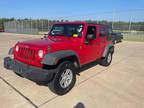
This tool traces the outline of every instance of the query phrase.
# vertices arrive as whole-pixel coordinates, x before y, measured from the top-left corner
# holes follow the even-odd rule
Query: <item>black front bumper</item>
[[[39,82],[40,81],[47,81],[52,80],[53,76],[56,71],[56,69],[48,70],[40,68],[35,67],[30,65],[25,64],[17,60],[13,59],[9,58],[11,57],[7,57],[5,58],[4,59],[4,67],[7,69],[12,70],[18,74],[33,81]]]

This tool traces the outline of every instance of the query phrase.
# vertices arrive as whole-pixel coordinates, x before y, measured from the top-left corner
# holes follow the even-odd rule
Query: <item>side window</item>
[[[108,36],[111,36],[112,32],[112,28],[108,28]]]
[[[102,27],[100,29],[100,37],[105,37],[106,35],[106,28]]]
[[[87,33],[87,35],[93,35],[94,38],[96,38],[96,27],[94,26],[88,26]]]
[[[112,28],[108,28],[108,40],[111,40],[112,39],[111,34],[112,36]]]

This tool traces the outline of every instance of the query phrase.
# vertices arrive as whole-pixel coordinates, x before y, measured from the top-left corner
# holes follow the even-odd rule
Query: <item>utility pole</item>
[[[112,22],[112,30],[114,28],[114,24],[115,16],[115,9],[114,8],[113,13],[112,17],[113,15]]]
[[[42,33],[43,31],[43,19],[41,19],[42,27]]]
[[[48,26],[47,24],[48,28],[48,33],[49,31],[49,18],[48,21]]]
[[[31,35],[32,33],[32,19],[30,19],[30,23]]]
[[[132,19],[132,15],[130,16],[129,25],[129,33],[131,31]]]

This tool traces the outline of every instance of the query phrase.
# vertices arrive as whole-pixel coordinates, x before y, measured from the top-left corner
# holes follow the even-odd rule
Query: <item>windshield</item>
[[[51,30],[49,35],[52,36],[60,36],[75,37],[81,37],[82,36],[83,28],[83,24],[57,24],[53,25],[53,26]]]

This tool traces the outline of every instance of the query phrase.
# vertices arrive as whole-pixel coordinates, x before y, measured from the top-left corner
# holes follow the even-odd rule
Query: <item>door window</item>
[[[87,33],[87,35],[92,35],[95,39],[96,37],[96,27],[94,26],[88,26]]]

